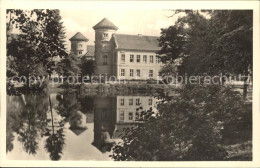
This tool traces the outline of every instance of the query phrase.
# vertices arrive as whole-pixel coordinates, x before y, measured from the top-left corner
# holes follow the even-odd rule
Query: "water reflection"
[[[138,122],[140,115],[136,110],[141,105],[145,110],[155,106],[156,99],[150,96],[81,96],[75,92],[47,95],[7,96],[7,134],[6,141],[7,157],[11,159],[33,158],[42,160],[47,159],[45,155],[47,154],[51,160],[69,159],[78,158],[86,160],[106,160],[110,159],[108,156],[111,149],[114,144],[119,141],[123,128],[130,126],[131,123]],[[22,157],[17,151],[19,148],[20,144],[27,155]],[[78,141],[83,143],[74,143]]]

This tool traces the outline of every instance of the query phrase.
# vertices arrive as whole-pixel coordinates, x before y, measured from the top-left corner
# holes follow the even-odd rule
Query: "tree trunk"
[[[52,105],[50,95],[49,97],[50,110],[51,114],[52,126],[53,135],[54,133],[54,124],[53,119],[54,121],[53,116]]]
[[[247,96],[248,82],[247,83],[248,78],[246,75],[244,79],[243,93],[243,97],[246,98]]]

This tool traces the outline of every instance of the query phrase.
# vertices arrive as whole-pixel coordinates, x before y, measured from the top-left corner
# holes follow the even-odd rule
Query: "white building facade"
[[[158,41],[159,37],[151,36],[136,35],[116,34],[118,28],[111,22],[105,18],[93,27],[95,31],[95,74],[109,77],[113,76],[120,80],[138,80],[157,79],[160,70],[163,65],[160,60],[160,59],[156,53],[160,50],[159,43]]]

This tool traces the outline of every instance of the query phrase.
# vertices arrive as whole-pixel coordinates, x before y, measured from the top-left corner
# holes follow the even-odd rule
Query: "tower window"
[[[82,54],[82,51],[79,51],[78,54]]]
[[[103,38],[107,38],[108,36],[108,34],[107,33],[103,33]]]
[[[107,55],[104,55],[103,58],[103,64],[106,65],[107,65]]]
[[[79,47],[82,47],[82,44],[78,44]]]

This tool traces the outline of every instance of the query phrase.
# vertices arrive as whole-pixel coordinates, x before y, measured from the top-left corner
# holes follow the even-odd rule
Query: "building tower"
[[[112,35],[119,29],[115,25],[106,18],[105,18],[93,27],[94,31],[95,29],[95,66],[94,73],[96,74],[100,74],[109,76],[113,75],[113,54],[115,46],[115,45],[112,39]]]
[[[87,43],[89,40],[83,35],[79,32],[77,33],[72,37],[69,39],[71,42],[71,52],[73,52],[76,56],[80,57],[87,53]]]

